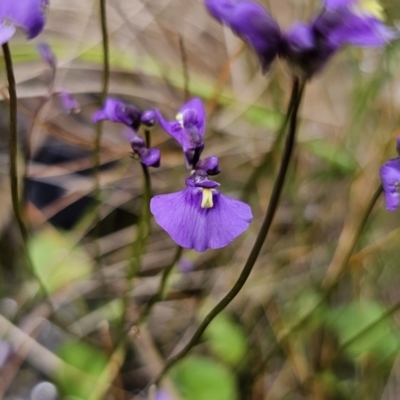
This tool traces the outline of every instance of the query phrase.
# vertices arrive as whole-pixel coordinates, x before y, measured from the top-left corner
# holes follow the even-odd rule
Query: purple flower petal
[[[8,23],[1,22],[1,17],[0,20],[0,45],[1,45],[9,41],[10,38],[14,35],[16,30],[15,26],[11,25],[6,24]]]
[[[169,396],[167,392],[161,389],[157,391],[156,395],[155,400],[172,400],[170,396]]]
[[[263,72],[268,70],[273,60],[278,53],[281,42],[281,32],[277,23],[261,5],[251,1],[240,1],[236,2],[224,0],[205,0],[205,4],[210,13],[219,21],[231,27],[234,32],[253,47],[259,57]]]
[[[133,128],[135,131],[139,128],[141,121],[141,114],[139,110],[134,106],[128,105],[119,100],[111,98],[107,98],[103,107],[103,108],[98,111],[94,114],[92,118],[93,122],[98,122],[102,120],[108,120],[112,122],[121,123]]]
[[[32,39],[41,33],[46,22],[45,9],[48,4],[48,0],[1,0],[0,9],[0,21],[2,22],[6,20],[24,29],[27,35],[28,39]]]
[[[204,136],[205,125],[206,121],[206,113],[205,108],[202,101],[198,98],[193,98],[181,107],[177,115],[181,114],[182,116],[183,127],[188,128],[192,126],[196,126],[199,132],[200,136]]]
[[[357,3],[358,0],[324,0],[324,4],[327,9],[335,10],[336,9],[343,8],[347,8]]]
[[[219,162],[218,157],[214,156],[211,156],[199,161],[196,165],[196,169],[200,169],[205,171],[208,175],[216,175],[220,173],[221,171],[219,167]]]
[[[209,208],[202,208],[202,189],[189,187],[180,192],[156,196],[151,200],[150,207],[156,221],[171,237],[180,246],[202,252],[209,248],[216,249],[221,248],[226,246],[247,229],[253,217],[249,205],[229,197],[225,196],[214,190],[212,194],[213,200],[213,206]]]
[[[57,60],[56,57],[51,48],[48,44],[44,43],[40,43],[38,46],[39,53],[41,57],[49,66],[53,71],[53,74],[56,69]]]
[[[155,125],[156,121],[156,116],[154,110],[146,110],[148,111],[144,111],[141,116],[141,123],[148,127],[152,127]]]
[[[160,166],[161,153],[159,149],[155,148],[149,148],[143,147],[141,148],[136,150],[136,151],[139,156],[142,163],[143,164],[149,167],[154,167],[156,168]]]
[[[396,158],[390,160],[380,168],[380,176],[382,183],[384,194],[385,199],[386,207],[388,211],[394,211],[399,207],[400,203],[400,158]]]

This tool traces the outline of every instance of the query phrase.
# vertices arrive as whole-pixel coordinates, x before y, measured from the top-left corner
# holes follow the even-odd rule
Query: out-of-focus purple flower
[[[186,164],[187,168],[193,168],[197,163],[204,148],[204,143],[203,139],[205,129],[206,115],[204,106],[201,100],[197,98],[193,98],[181,107],[176,117],[176,121],[166,121],[159,112],[158,110],[154,110],[156,118],[164,130],[174,138],[182,147],[184,152]]]
[[[400,205],[400,157],[398,157],[390,160],[381,167],[380,172],[380,178],[381,178],[384,195],[387,210],[392,211],[396,210]]]
[[[281,37],[281,32],[278,24],[270,15],[265,8],[253,1],[215,0],[205,0],[205,4],[211,15],[220,22],[229,26],[235,34],[239,36],[253,47],[259,58],[263,72],[267,71],[278,52],[280,47]]]
[[[56,69],[57,64],[57,60],[55,55],[50,46],[46,43],[40,43],[38,46],[38,50],[41,57],[49,66],[52,70],[54,74]]]
[[[70,113],[79,113],[80,111],[80,104],[72,94],[64,89],[59,89],[56,93],[60,98],[62,104],[65,109]]]
[[[130,142],[133,153],[138,156],[142,164],[147,166],[156,168],[160,166],[161,153],[159,149],[155,148],[147,148],[144,141],[136,132],[132,130],[128,133],[126,133],[126,136]]]
[[[194,267],[194,265],[193,261],[187,258],[184,258],[179,261],[178,266],[179,270],[183,273],[187,273],[193,271]]]
[[[398,36],[379,19],[371,10],[363,8],[362,0],[325,0],[322,12],[308,24],[297,23],[285,34],[281,33],[278,26],[265,9],[255,2],[248,0],[204,0],[209,12],[220,22],[230,26],[235,33],[246,41],[253,47],[261,61],[263,71],[267,70],[275,56],[279,56],[287,60],[294,74],[303,78],[309,78],[321,69],[334,54],[345,45],[366,46],[375,47],[384,45]]]
[[[150,207],[156,221],[172,238],[180,246],[202,252],[209,248],[214,249],[225,247],[247,229],[253,217],[250,207],[246,204],[222,194],[216,189],[219,184],[208,179],[207,173],[202,170],[196,170],[186,181],[186,189],[179,192],[156,196],[151,200]]]
[[[103,107],[103,108],[96,112],[92,118],[93,122],[98,122],[102,120],[108,120],[113,122],[122,123],[130,127],[136,131],[139,127],[141,123],[141,111],[132,105],[128,105],[119,100],[112,98],[107,98]]]
[[[0,341],[0,371],[5,364],[11,355],[12,353],[12,347],[8,343]]]
[[[6,43],[14,34],[16,30],[16,27],[21,27],[26,33],[29,40],[39,35],[43,29],[46,21],[45,10],[48,5],[48,0],[0,0],[0,44]]]
[[[156,394],[155,400],[172,400],[172,399],[165,390],[159,389]]]

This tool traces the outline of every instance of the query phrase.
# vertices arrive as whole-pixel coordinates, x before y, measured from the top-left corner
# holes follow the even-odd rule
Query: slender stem
[[[28,230],[25,224],[21,209],[22,203],[19,195],[18,186],[18,177],[17,158],[18,140],[17,117],[17,101],[16,84],[13,67],[12,58],[8,43],[2,45],[8,81],[9,97],[9,110],[10,127],[9,148],[10,164],[9,169],[12,203],[13,209],[22,238],[24,248],[24,252],[30,269],[32,274],[38,282],[43,294],[47,296],[47,290],[41,279],[35,270],[28,249]],[[53,306],[49,301],[51,307]]]
[[[138,320],[137,325],[142,324],[146,319],[150,313],[154,305],[161,300],[162,300],[168,278],[174,267],[181,257],[183,252],[183,247],[178,246],[176,250],[175,254],[171,262],[168,266],[164,268],[159,286],[157,291],[150,299],[147,303],[145,307]]]
[[[256,186],[259,180],[265,173],[265,172],[271,164],[274,158],[274,156],[278,150],[287,128],[296,100],[297,90],[297,86],[293,84],[289,102],[286,114],[283,122],[277,134],[274,142],[270,151],[265,154],[263,159],[261,162],[253,171],[242,191],[242,200],[246,202],[248,201]]]
[[[147,148],[150,148],[151,146],[151,134],[150,129],[145,129],[145,143]]]
[[[304,87],[304,83],[300,83],[297,79],[293,82],[295,94],[295,104],[290,119],[290,124],[280,167],[272,192],[270,200],[263,223],[257,237],[249,256],[239,277],[233,287],[225,296],[207,315],[203,320],[190,340],[182,350],[168,360],[163,369],[155,379],[155,383],[159,383],[165,374],[174,364],[180,360],[197,344],[205,330],[214,318],[230,304],[240,291],[246,282],[259,255],[268,233],[277,209],[288,169],[295,145],[295,139],[297,128],[297,115],[303,92]]]

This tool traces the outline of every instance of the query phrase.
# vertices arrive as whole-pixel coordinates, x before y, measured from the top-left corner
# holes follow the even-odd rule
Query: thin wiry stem
[[[167,371],[176,363],[180,360],[198,343],[207,327],[217,315],[225,309],[238,294],[246,282],[257,260],[270,228],[277,209],[286,178],[288,169],[295,145],[295,139],[297,128],[297,116],[302,97],[304,87],[304,83],[300,83],[297,78],[293,84],[295,86],[294,90],[296,99],[290,119],[289,129],[278,174],[275,181],[267,211],[262,225],[252,249],[243,269],[239,277],[233,287],[224,297],[207,315],[203,320],[190,340],[181,351],[167,361],[163,369],[155,379],[154,383],[159,383]]]
[[[157,291],[150,299],[147,303],[145,307],[138,320],[137,325],[139,325],[144,322],[150,313],[154,305],[161,300],[162,300],[167,282],[168,278],[174,267],[181,257],[183,252],[183,248],[179,245],[176,250],[175,254],[171,262],[168,266],[164,268],[159,286]]]
[[[183,77],[184,98],[184,102],[188,101],[190,97],[189,84],[189,76],[188,65],[187,54],[183,36],[179,33],[179,46],[181,58]]]
[[[19,195],[18,186],[18,175],[17,160],[18,140],[17,117],[17,102],[16,83],[14,74],[12,58],[8,43],[2,44],[2,46],[6,68],[9,94],[9,113],[10,125],[9,152],[10,162],[9,166],[10,184],[13,210],[22,238],[26,258],[33,275],[38,282],[43,294],[47,296],[47,289],[36,272],[29,254],[28,247],[28,230],[25,224],[21,209],[22,203]]]

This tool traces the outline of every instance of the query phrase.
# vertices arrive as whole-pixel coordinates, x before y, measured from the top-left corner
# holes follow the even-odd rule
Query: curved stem
[[[168,266],[164,268],[159,286],[157,291],[150,299],[147,303],[145,307],[138,320],[137,325],[142,324],[146,319],[150,313],[154,305],[161,300],[162,300],[168,278],[174,267],[181,257],[183,252],[183,248],[179,245],[176,250],[175,254],[171,262]]]
[[[303,92],[304,87],[304,83],[300,83],[297,78],[293,84],[296,99],[290,119],[289,130],[287,137],[280,167],[277,177],[275,181],[267,211],[262,225],[252,249],[243,269],[239,277],[233,287],[225,296],[207,315],[203,320],[190,340],[182,350],[168,360],[163,369],[155,379],[155,383],[158,383],[169,369],[186,355],[198,342],[206,329],[213,319],[230,304],[240,291],[246,282],[259,255],[270,228],[278,206],[288,169],[295,145],[295,139],[297,128],[297,115]]]
[[[28,230],[25,224],[21,209],[22,202],[19,195],[18,186],[18,177],[17,158],[18,140],[17,117],[17,101],[16,84],[13,67],[12,58],[8,43],[2,44],[2,46],[6,68],[9,93],[9,108],[10,130],[9,145],[10,167],[9,166],[10,184],[13,210],[21,234],[26,258],[32,274],[38,282],[43,294],[47,296],[47,289],[39,276],[36,272],[29,254],[28,247]]]

